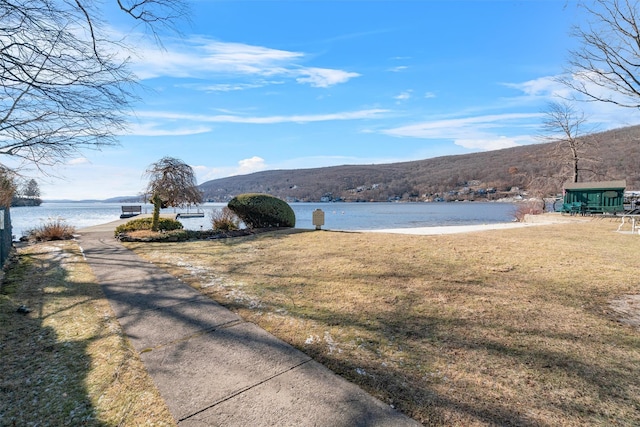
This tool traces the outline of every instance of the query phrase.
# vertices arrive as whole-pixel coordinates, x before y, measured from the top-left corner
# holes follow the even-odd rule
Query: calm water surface
[[[473,225],[506,222],[510,222],[514,219],[515,206],[509,203],[456,202],[454,203],[291,203],[296,215],[296,227],[301,228],[312,229],[312,212],[316,209],[322,209],[325,213],[325,229],[342,230],[353,230],[421,227],[451,225]],[[11,209],[13,233],[18,238],[27,230],[44,224],[52,220],[60,219],[77,228],[92,226],[118,220],[121,212],[121,204],[109,203],[44,203],[38,207],[17,207]],[[186,229],[211,229],[211,214],[227,205],[222,203],[206,203],[199,208],[206,214],[204,218],[181,219]],[[143,205],[142,213],[152,213],[152,205]],[[184,212],[184,210],[170,208],[162,211],[164,213]]]

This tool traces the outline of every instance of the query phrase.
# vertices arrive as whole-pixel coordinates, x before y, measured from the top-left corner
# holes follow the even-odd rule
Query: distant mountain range
[[[494,199],[520,195],[535,188],[549,195],[559,193],[567,176],[560,173],[567,156],[560,154],[555,143],[543,143],[485,152],[440,157],[408,162],[366,165],[348,165],[308,169],[273,170],[207,181],[199,186],[206,201],[226,202],[236,195],[244,193],[267,193],[289,201],[315,202],[322,201],[395,201],[472,200]],[[640,125],[590,135],[586,138],[593,142],[584,150],[581,181],[626,180],[628,190],[640,190]],[[140,196],[124,196],[101,201],[115,203],[141,203]]]
[[[434,158],[408,162],[373,165],[349,165],[308,169],[284,170],[274,170],[207,181],[199,186],[208,201],[225,202],[238,194],[256,192],[270,194],[289,201],[379,201],[400,200],[404,201],[499,198],[523,192],[537,186],[550,194],[559,193],[567,176],[560,174],[567,156],[559,154],[556,143],[543,143],[492,151]],[[588,169],[581,172],[581,181],[593,181],[627,179],[627,189],[640,190],[640,126],[634,126],[586,136],[593,143],[584,149],[582,167]]]

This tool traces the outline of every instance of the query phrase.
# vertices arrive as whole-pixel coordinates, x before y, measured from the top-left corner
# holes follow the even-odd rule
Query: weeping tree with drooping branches
[[[196,205],[202,202],[202,193],[197,187],[197,182],[193,168],[179,159],[171,157],[164,157],[149,166],[144,175],[150,179],[145,193],[147,198],[153,203],[154,207],[152,223],[152,230],[157,232],[160,212],[160,209],[164,207],[180,207]]]

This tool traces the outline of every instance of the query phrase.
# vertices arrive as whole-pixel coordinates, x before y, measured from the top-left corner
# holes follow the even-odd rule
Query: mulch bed
[[[272,227],[268,228],[244,229],[223,231],[221,230],[207,230],[203,231],[183,230],[177,230],[168,232],[139,235],[135,232],[131,233],[121,233],[115,237],[122,242],[171,242],[193,240],[214,240],[249,236],[269,232],[288,229],[284,227]]]

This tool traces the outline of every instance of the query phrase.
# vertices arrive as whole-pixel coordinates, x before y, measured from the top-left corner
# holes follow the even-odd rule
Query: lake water
[[[471,225],[510,222],[514,219],[515,206],[510,203],[454,202],[450,203],[291,203],[296,216],[296,228],[313,229],[312,214],[315,209],[322,209],[326,215],[324,229],[341,230],[353,230],[420,227],[452,225]],[[60,219],[77,228],[92,226],[118,220],[121,213],[121,204],[109,203],[44,203],[38,207],[16,207],[11,209],[13,235],[18,238],[27,230],[44,224],[55,219]],[[199,207],[205,214],[205,218],[189,218],[181,219],[185,228],[195,230],[211,228],[211,214],[227,205],[223,203],[207,203]],[[152,213],[153,205],[142,205],[142,213]],[[161,211],[170,214],[184,210],[170,208]]]

